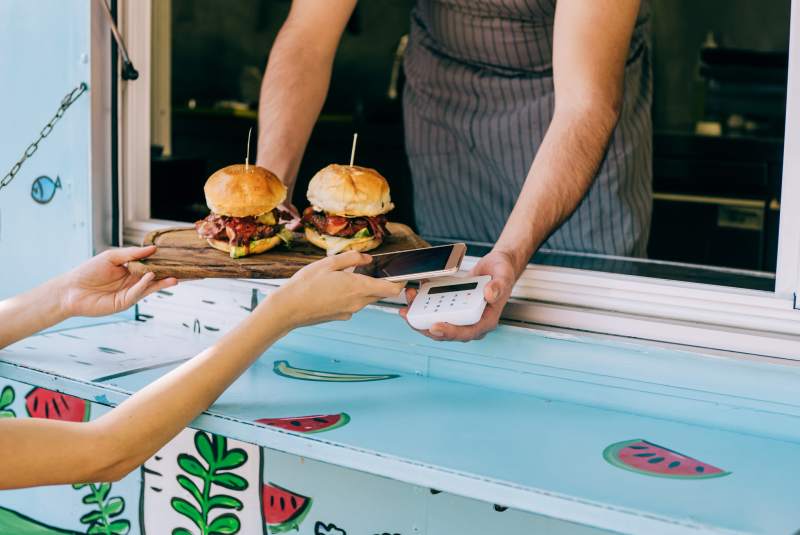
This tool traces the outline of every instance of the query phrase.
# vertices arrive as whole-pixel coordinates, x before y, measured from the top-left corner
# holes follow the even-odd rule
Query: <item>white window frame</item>
[[[785,137],[778,261],[775,292],[769,292],[558,267],[530,265],[515,287],[514,296],[504,314],[505,318],[572,329],[770,357],[800,360],[800,310],[794,310],[793,300],[800,276],[800,187],[800,121],[788,121],[800,113],[800,0],[792,2],[786,133]],[[139,243],[147,232],[176,223],[150,218],[150,181],[152,0],[119,0],[119,24],[141,77],[135,83],[120,82],[119,128],[120,138],[120,185],[124,242]],[[469,268],[478,259],[467,257],[464,267]]]
[[[108,53],[111,48],[111,38],[102,8],[98,2],[92,2],[90,8],[90,34],[91,38],[90,55],[90,90],[91,159],[90,166],[92,198],[92,246],[96,253],[109,247],[115,240],[112,234],[112,229],[108,222],[112,219],[114,211],[112,205],[111,183],[109,179],[112,174],[111,149],[112,138],[111,133],[112,124],[111,101],[112,96],[111,83],[111,64]]]

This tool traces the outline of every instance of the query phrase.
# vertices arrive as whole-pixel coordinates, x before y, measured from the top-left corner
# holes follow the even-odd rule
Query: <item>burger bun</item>
[[[383,176],[374,169],[357,166],[331,164],[316,173],[309,183],[307,197],[311,205],[329,214],[350,217],[370,217],[386,213],[394,207],[390,197],[389,184]]]
[[[249,250],[249,255],[259,254],[267,251],[273,248],[283,241],[281,239],[278,235],[258,240],[251,242]],[[231,247],[228,241],[215,239],[208,239],[207,242],[214,248],[227,253],[230,255]]]
[[[212,174],[205,183],[204,190],[207,206],[216,214],[225,216],[238,217],[257,216],[270,211],[286,199],[287,189],[277,176],[265,168],[254,165],[246,165],[239,164],[225,167]]]

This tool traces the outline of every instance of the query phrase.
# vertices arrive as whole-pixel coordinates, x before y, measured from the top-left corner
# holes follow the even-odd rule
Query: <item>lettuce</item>
[[[357,232],[351,239],[355,239],[366,238],[371,236],[370,229],[366,227]]]

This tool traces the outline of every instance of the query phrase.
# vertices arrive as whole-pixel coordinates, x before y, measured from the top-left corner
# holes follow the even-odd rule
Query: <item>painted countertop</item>
[[[652,533],[684,533],[692,527],[700,532],[795,533],[800,527],[796,480],[800,465],[800,369],[599,339],[555,334],[524,327],[504,326],[479,343],[441,345],[410,331],[393,311],[370,309],[345,322],[303,329],[292,333],[264,354],[193,426],[271,448],[502,505],[610,529]],[[151,306],[145,322],[119,317],[112,323],[79,326],[31,338],[0,352],[0,375],[52,388],[113,406],[216,339],[236,319],[210,312],[193,322],[184,319],[198,310]],[[640,461],[668,457],[657,469],[669,473],[669,462],[701,471],[692,474],[722,476],[703,478],[660,477],[620,467],[610,446],[629,441],[644,454],[637,466],[653,467]],[[281,429],[258,420],[284,418],[286,429],[332,426],[327,431],[309,434]],[[76,361],[132,360],[133,368],[75,365]],[[217,305],[220,299],[204,294],[204,301]]]

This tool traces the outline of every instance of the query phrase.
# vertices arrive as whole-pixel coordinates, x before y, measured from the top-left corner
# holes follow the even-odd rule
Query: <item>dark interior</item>
[[[653,0],[652,33],[654,76],[654,210],[648,255],[653,259],[772,272],[776,263],[789,29],[789,0],[776,0],[764,3],[747,0]],[[233,0],[223,3],[206,0],[172,0],[172,152],[165,156],[157,145],[153,149],[152,182],[152,216],[158,218],[192,221],[208,213],[201,190],[205,178],[217,168],[243,160],[248,128],[257,126],[258,91],[269,48],[289,9],[289,1]],[[307,182],[316,171],[332,162],[347,162],[353,132],[359,132],[357,164],[377,168],[389,180],[396,207],[390,218],[413,226],[412,186],[404,148],[400,98],[389,98],[391,73],[399,40],[406,33],[413,0],[372,0],[360,3],[349,24],[336,58],[330,93],[303,160],[293,202],[303,209]]]

